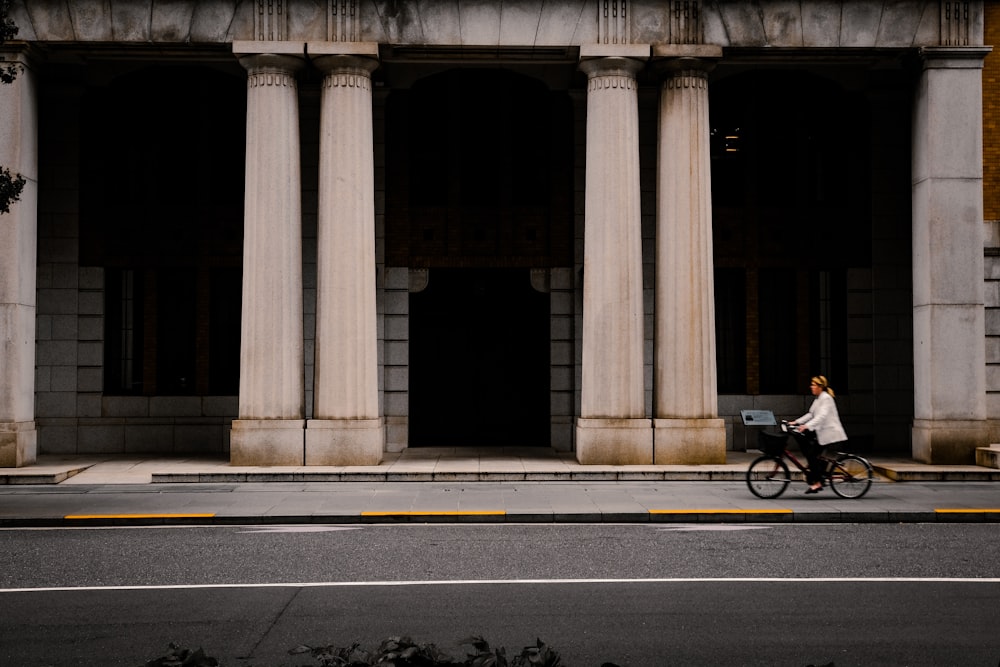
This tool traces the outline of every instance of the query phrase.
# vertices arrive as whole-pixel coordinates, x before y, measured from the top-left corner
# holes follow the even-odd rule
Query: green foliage
[[[17,35],[19,28],[9,16],[9,8],[10,0],[0,0],[0,44],[12,39]],[[4,67],[0,67],[0,83],[12,83],[16,77],[17,73],[17,69],[15,65],[8,65]]]
[[[9,212],[11,204],[18,201],[26,180],[19,174],[13,174],[7,169],[0,165],[0,215]],[[9,0],[0,0],[0,45],[16,36],[18,32],[18,28],[8,14],[9,10]],[[0,68],[0,83],[8,84],[14,81],[18,73],[17,65],[8,65]]]
[[[375,651],[367,651],[357,641],[349,646],[329,646],[313,647],[302,645],[289,651],[290,655],[308,655],[316,661],[311,667],[552,667],[564,667],[559,654],[539,639],[534,646],[525,647],[520,654],[508,660],[504,647],[492,648],[486,640],[479,635],[464,639],[460,643],[471,648],[464,660],[455,660],[432,644],[418,644],[406,635],[384,639]],[[201,649],[192,652],[171,643],[169,655],[146,663],[145,667],[216,667],[219,663],[213,658],[205,656]],[[619,667],[611,663],[603,663],[602,667]]]
[[[18,28],[14,22],[9,16],[9,10],[10,0],[0,0],[0,43],[7,40],[12,39],[18,34]]]
[[[9,212],[10,205],[18,200],[25,184],[25,179],[19,174],[13,174],[6,168],[0,166],[0,214]]]
[[[508,662],[503,647],[492,648],[484,638],[477,635],[462,640],[459,644],[473,648],[464,661],[455,661],[432,644],[417,644],[408,636],[391,637],[382,641],[378,649],[373,652],[366,651],[356,642],[346,647],[327,646],[315,648],[303,645],[289,651],[290,655],[309,655],[320,662],[310,667],[553,667],[566,667],[557,653],[537,638],[535,646],[526,647]],[[144,667],[218,667],[219,663],[213,658],[206,656],[200,648],[193,652],[171,643],[169,655],[146,663]],[[834,662],[818,666],[810,665],[806,667],[834,667]],[[613,663],[605,662],[600,667],[620,667]]]
[[[216,659],[205,655],[204,651],[200,648],[194,651],[182,648],[174,643],[169,643],[169,653],[165,656],[145,663],[145,667],[218,667],[219,663]]]

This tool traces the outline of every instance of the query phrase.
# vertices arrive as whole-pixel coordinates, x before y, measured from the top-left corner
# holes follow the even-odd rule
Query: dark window
[[[869,108],[865,98],[830,79],[803,71],[754,71],[714,79],[710,89],[713,222],[713,237],[717,284],[717,361],[720,393],[801,394],[812,374],[821,372],[835,378],[838,386],[847,386],[846,271],[871,266],[872,230],[870,181]],[[737,302],[742,288],[745,311],[741,314]]]
[[[524,268],[572,265],[573,183],[573,131],[572,104],[564,91],[551,91],[541,81],[506,70],[454,69],[419,80],[410,90],[392,91],[386,106],[387,158],[386,260],[388,265],[416,267],[520,267]]]
[[[106,335],[105,358],[105,391],[112,394],[123,394],[140,393],[142,389],[143,337],[143,290],[142,273],[131,269],[108,269],[106,273],[105,292],[106,302],[105,313]]]
[[[786,269],[760,270],[758,279],[760,392],[764,394],[798,393],[797,371],[798,329],[797,289],[796,272]]]
[[[81,136],[80,265],[104,267],[106,284],[105,391],[112,394],[177,395],[235,394],[238,390],[240,330],[243,199],[246,100],[245,73],[237,68],[229,73],[202,67],[149,67],[87,90],[82,103],[83,125],[89,129]]]
[[[195,394],[197,389],[197,372],[198,325],[197,310],[198,300],[196,276],[189,270],[167,270],[157,271],[156,298],[156,374],[158,394],[175,395]]]
[[[716,307],[715,316],[716,332],[718,389],[720,393],[746,393],[746,359],[747,355],[746,342],[746,287],[745,272],[740,269],[717,269],[715,273],[715,293]]]
[[[241,333],[242,273],[239,269],[221,268],[211,271],[209,335],[209,392],[215,395],[236,395],[239,389],[240,339]]]

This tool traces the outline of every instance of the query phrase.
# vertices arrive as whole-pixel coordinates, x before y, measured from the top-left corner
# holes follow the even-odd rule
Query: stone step
[[[986,447],[980,447],[976,449],[976,465],[997,469],[1000,469],[1000,444],[993,444]]]

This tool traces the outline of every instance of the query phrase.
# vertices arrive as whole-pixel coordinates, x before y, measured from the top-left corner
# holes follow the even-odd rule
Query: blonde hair
[[[813,377],[811,381],[821,388],[821,390],[827,392],[831,397],[835,396],[834,390],[830,387],[828,381],[824,376],[819,375]]]

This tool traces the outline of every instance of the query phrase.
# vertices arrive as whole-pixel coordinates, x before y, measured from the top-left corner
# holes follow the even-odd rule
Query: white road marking
[[[237,531],[241,533],[312,533],[342,531],[361,530],[362,526],[315,525],[310,524],[304,524],[300,525],[285,525],[263,526],[251,529]]]
[[[719,532],[770,529],[772,526],[754,525],[735,525],[713,524],[692,524],[690,525],[676,525],[659,527],[658,530],[664,531],[675,532],[712,531]]]
[[[68,586],[0,589],[0,593],[75,592],[171,590],[231,589],[302,588],[375,587],[504,585],[568,585],[591,584],[675,584],[698,583],[936,583],[959,584],[1000,584],[1000,578],[938,577],[698,577],[694,578],[581,579],[443,580],[308,582],[157,585],[81,586]]]

